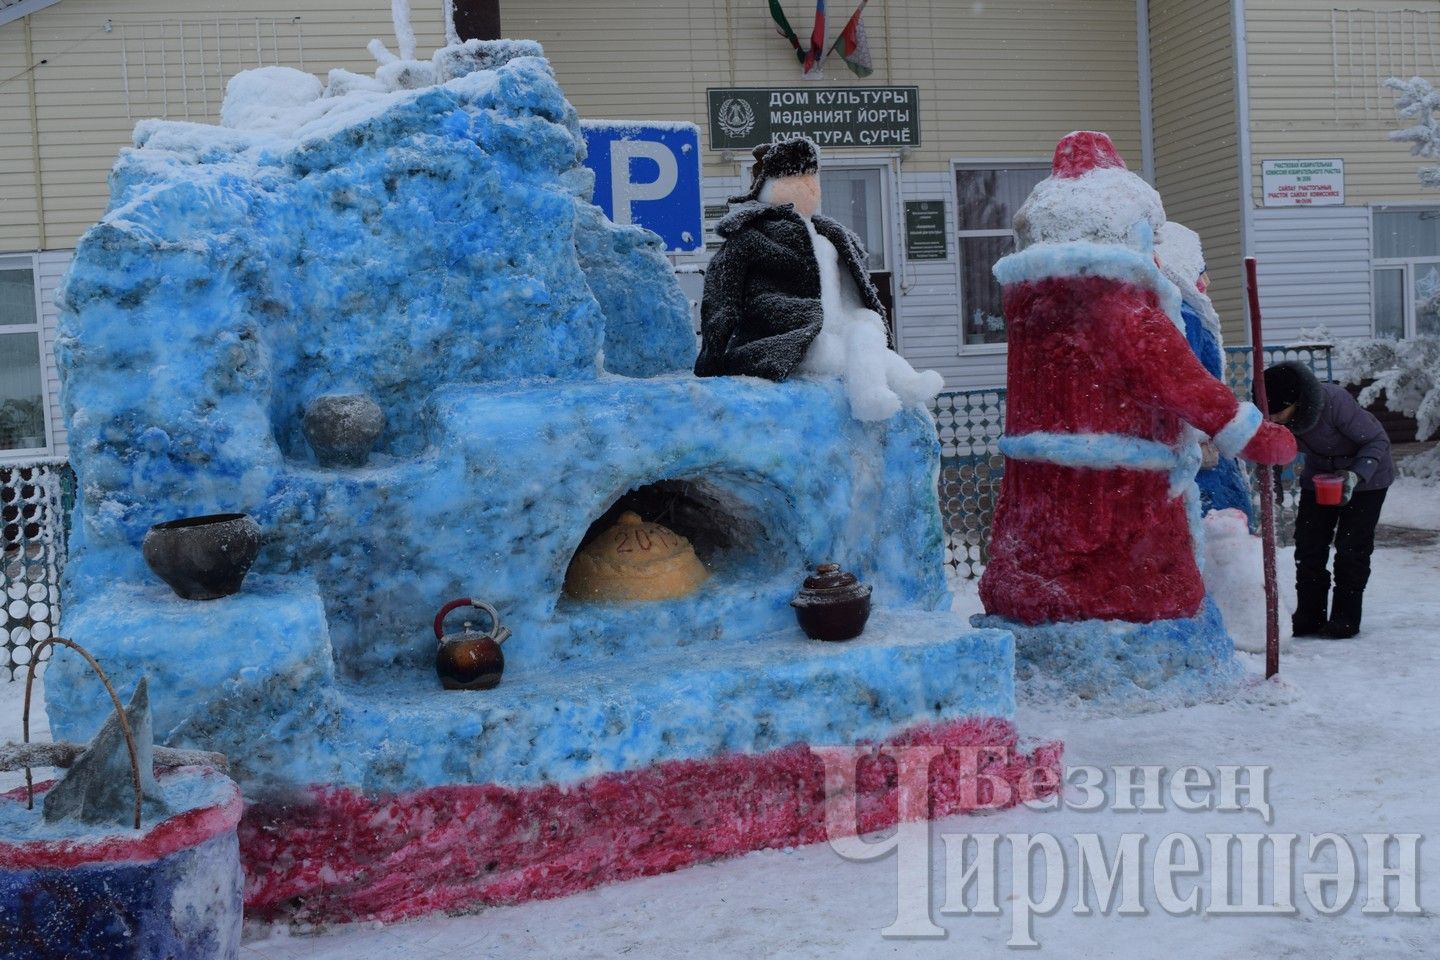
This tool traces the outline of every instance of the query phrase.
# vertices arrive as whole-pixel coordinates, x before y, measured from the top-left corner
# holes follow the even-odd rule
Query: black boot
[[[1330,619],[1324,628],[1323,635],[1331,639],[1349,639],[1357,635],[1361,624],[1363,592],[1336,587],[1334,594]]]
[[[1326,609],[1329,591],[1329,582],[1312,582],[1297,583],[1297,607],[1292,619],[1292,636],[1299,638],[1321,636],[1327,624]]]

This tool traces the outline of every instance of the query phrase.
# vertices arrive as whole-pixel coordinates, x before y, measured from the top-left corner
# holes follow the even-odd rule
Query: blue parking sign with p
[[[596,173],[595,202],[616,224],[634,224],[648,228],[661,236],[668,252],[690,252],[703,248],[703,216],[698,126],[688,123],[651,123],[616,121],[581,121],[588,154],[585,165]]]

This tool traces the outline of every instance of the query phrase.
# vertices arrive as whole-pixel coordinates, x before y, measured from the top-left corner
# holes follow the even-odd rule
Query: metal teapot
[[[495,608],[483,601],[472,598],[459,598],[446,603],[435,616],[434,631],[439,644],[435,660],[436,670],[444,689],[479,690],[495,688],[500,682],[504,667],[504,658],[501,646],[512,632],[502,624]],[[444,620],[451,612],[462,607],[472,607],[487,613],[491,625],[488,632],[473,631],[471,621],[464,621],[462,633],[444,634]]]

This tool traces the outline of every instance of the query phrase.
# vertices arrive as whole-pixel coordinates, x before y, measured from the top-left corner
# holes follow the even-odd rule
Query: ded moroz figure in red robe
[[[1265,422],[1253,404],[1238,402],[1229,388],[1206,371],[1185,341],[1178,290],[1155,267],[1153,235],[1166,218],[1158,194],[1127,169],[1108,136],[1077,131],[1058,143],[1051,176],[1035,189],[1015,218],[1021,250],[996,264],[1008,334],[1007,423],[1001,450],[1007,460],[993,526],[990,561],[979,586],[987,613],[1028,625],[1091,621],[1127,621],[1138,624],[1197,617],[1203,607],[1204,586],[1196,559],[1199,508],[1193,479],[1199,464],[1199,435],[1211,437],[1222,454],[1265,464],[1288,463],[1296,454],[1295,441],[1283,427]]]

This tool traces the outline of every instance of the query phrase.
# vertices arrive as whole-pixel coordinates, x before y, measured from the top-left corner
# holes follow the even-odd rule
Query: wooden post
[[[1258,465],[1261,479],[1261,528],[1266,606],[1266,678],[1274,677],[1279,671],[1279,631],[1274,500],[1275,486],[1274,469],[1268,465]],[[1263,415],[1267,415],[1268,407],[1264,376],[1264,344],[1258,292],[1256,261],[1253,256],[1244,259],[1249,307],[1253,365],[1254,400]]]

